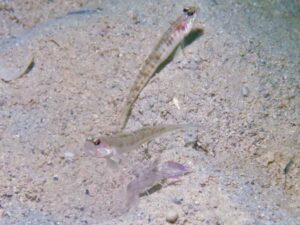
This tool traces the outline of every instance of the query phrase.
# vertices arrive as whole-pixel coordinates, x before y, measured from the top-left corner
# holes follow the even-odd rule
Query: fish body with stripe
[[[121,129],[123,130],[125,127],[129,118],[133,105],[137,99],[140,93],[154,75],[157,70],[162,63],[168,59],[168,58],[174,51],[182,42],[184,40],[185,36],[189,34],[192,29],[193,23],[195,19],[196,15],[196,8],[194,7],[183,8],[183,13],[169,28],[163,35],[160,40],[145,61],[141,69],[139,74],[134,83],[127,98],[124,110],[121,115]]]
[[[161,135],[168,132],[190,128],[196,126],[187,124],[185,125],[159,125],[151,127],[146,127],[130,132],[124,132],[109,136],[103,136],[94,140],[87,140],[84,146],[84,151],[93,156],[107,159],[108,163],[119,164],[122,158],[123,154],[132,150],[136,149],[143,144],[148,142]]]

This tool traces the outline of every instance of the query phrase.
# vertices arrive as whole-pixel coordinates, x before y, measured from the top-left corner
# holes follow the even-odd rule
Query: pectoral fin
[[[118,162],[113,160],[114,159],[108,158],[106,161],[107,167],[108,167],[113,170],[117,170],[119,166],[119,163]]]
[[[123,160],[123,158],[122,154],[119,153],[115,150],[114,154],[111,157],[107,158],[107,166],[113,169],[117,169],[119,165]]]

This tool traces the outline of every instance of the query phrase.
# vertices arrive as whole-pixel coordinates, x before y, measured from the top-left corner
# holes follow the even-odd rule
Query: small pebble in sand
[[[173,104],[178,108],[176,109],[180,110],[179,100],[175,97],[173,99]]]
[[[176,197],[172,200],[173,202],[174,203],[178,205],[182,204],[183,200],[183,198],[181,197]]]
[[[243,97],[248,97],[249,95],[249,88],[245,86],[242,86],[241,91]]]
[[[68,151],[64,153],[64,158],[67,160],[72,161],[74,157],[74,153]]]
[[[178,217],[178,213],[174,210],[168,210],[166,214],[166,221],[170,223],[175,223],[177,221]]]
[[[58,175],[54,175],[53,178],[54,181],[58,181],[59,179]]]

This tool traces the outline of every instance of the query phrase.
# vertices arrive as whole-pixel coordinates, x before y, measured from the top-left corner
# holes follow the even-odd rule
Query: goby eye
[[[95,140],[93,143],[96,145],[100,145],[101,144],[101,140],[99,139]]]
[[[193,13],[195,12],[191,11],[186,14],[189,16],[193,16],[195,14]]]

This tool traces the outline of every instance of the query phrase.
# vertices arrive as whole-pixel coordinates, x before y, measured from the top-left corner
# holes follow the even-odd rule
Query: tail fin
[[[120,131],[124,130],[124,129],[126,126],[129,119],[129,115],[131,114],[133,104],[126,102],[126,104],[121,113],[120,119],[121,123]]]

